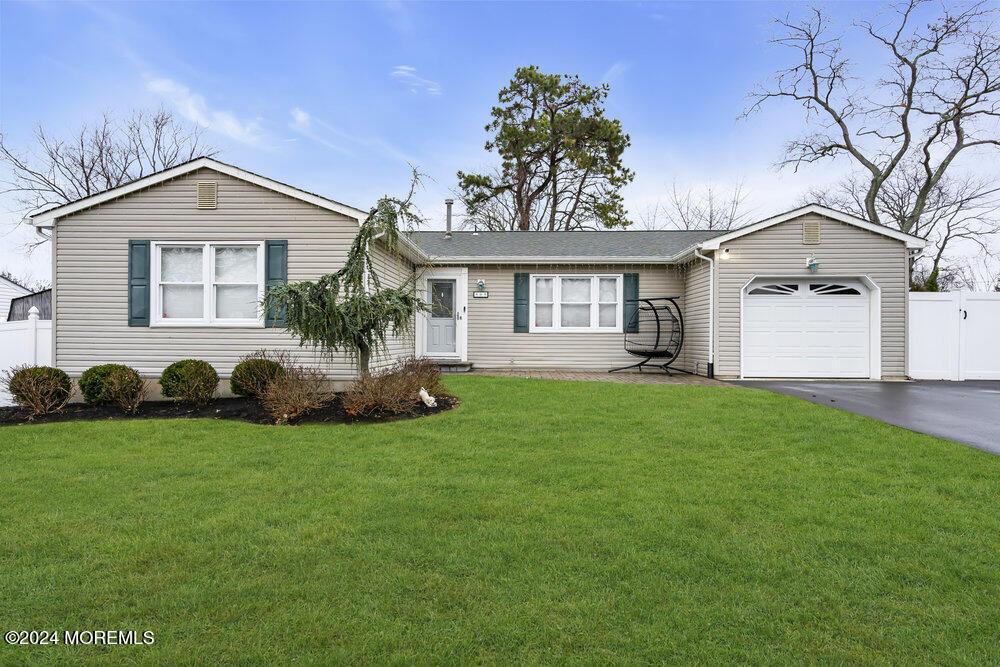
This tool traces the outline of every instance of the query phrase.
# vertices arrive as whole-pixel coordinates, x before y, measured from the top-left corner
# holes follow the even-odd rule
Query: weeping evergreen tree
[[[398,287],[389,288],[382,285],[374,265],[370,249],[371,242],[378,239],[394,257],[398,257],[401,229],[411,229],[423,222],[411,201],[419,181],[419,174],[414,170],[409,192],[405,199],[387,196],[381,198],[361,225],[342,268],[315,281],[302,281],[274,287],[265,296],[264,307],[278,313],[284,310],[284,328],[300,339],[300,345],[312,344],[330,357],[336,352],[347,352],[362,374],[367,372],[372,354],[384,350],[390,325],[397,335],[404,335],[412,330],[414,315],[427,307],[416,295],[414,276]]]

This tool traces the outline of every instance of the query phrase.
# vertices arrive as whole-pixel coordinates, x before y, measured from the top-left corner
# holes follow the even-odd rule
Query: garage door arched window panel
[[[793,282],[789,284],[762,284],[751,289],[749,294],[754,295],[793,295],[797,294],[799,286]]]
[[[862,294],[857,288],[840,284],[823,284],[811,283],[809,286],[810,291],[815,294],[826,295],[860,296]]]
[[[828,282],[767,278],[750,281],[744,289],[742,301],[741,376],[746,377],[868,378],[878,375],[878,343],[873,341],[877,297],[863,279],[835,279]]]

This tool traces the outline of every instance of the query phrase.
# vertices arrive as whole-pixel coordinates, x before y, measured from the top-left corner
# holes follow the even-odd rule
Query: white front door
[[[456,338],[457,321],[456,316],[456,279],[428,279],[428,290],[430,298],[430,311],[427,321],[426,352],[431,356],[443,354],[450,355],[457,353]]]
[[[468,287],[466,268],[437,268],[428,270],[422,275],[418,284],[419,295],[428,307],[418,318],[416,333],[416,348],[418,356],[466,361]]]
[[[743,298],[742,377],[870,378],[870,321],[869,290],[858,281],[813,279],[809,280],[781,279],[759,279],[748,285]]]

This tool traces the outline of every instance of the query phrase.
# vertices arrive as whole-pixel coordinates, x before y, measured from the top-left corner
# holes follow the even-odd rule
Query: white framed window
[[[529,305],[529,332],[609,332],[622,330],[623,304],[623,280],[621,274],[602,275],[578,274],[531,274],[529,284],[530,298]]]
[[[264,327],[263,312],[259,305],[264,295],[264,242],[152,242],[152,290],[151,326]]]

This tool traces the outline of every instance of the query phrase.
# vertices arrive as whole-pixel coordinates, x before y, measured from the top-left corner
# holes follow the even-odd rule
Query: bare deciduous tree
[[[886,74],[869,84],[852,77],[852,61],[844,54],[840,37],[832,34],[829,18],[819,9],[813,9],[805,21],[777,20],[784,33],[772,41],[795,52],[795,65],[777,73],[774,82],[753,92],[747,115],[778,98],[800,103],[815,131],[787,143],[782,165],[795,167],[845,155],[858,167],[857,186],[853,188],[859,209],[867,219],[919,235],[949,219],[939,201],[942,193],[961,193],[967,187],[944,179],[959,157],[971,150],[1000,148],[1000,34],[992,24],[993,12],[986,3],[941,8],[940,13],[927,23],[920,17],[926,0],[913,0],[894,6],[882,22],[860,21],[853,26],[883,50],[888,61]],[[945,231],[940,239],[956,238]],[[978,193],[980,184],[969,184]]]
[[[1000,183],[988,177],[968,174],[956,175],[945,174],[926,195],[922,214],[909,229],[909,233],[928,239],[929,246],[918,266],[913,258],[913,285],[933,290],[947,287],[947,276],[956,276],[962,267],[949,267],[949,252],[957,241],[984,258],[993,255],[990,242],[1000,231]],[[921,166],[908,163],[900,166],[879,190],[875,204],[883,222],[902,229],[921,192],[923,182]],[[812,189],[806,199],[865,217],[866,182],[856,174],[845,179],[833,190]]]
[[[123,122],[106,113],[95,125],[83,127],[69,139],[57,139],[40,127],[36,129],[34,147],[21,151],[10,146],[5,136],[0,135],[0,161],[7,166],[0,193],[13,195],[19,211],[25,218],[44,209],[78,200],[198,157],[215,154],[213,149],[202,145],[202,129],[181,124],[169,111],[161,109],[155,112],[135,111]]]
[[[722,191],[712,184],[706,185],[700,193],[691,188],[681,188],[674,182],[665,202],[658,201],[639,215],[641,228],[650,229],[672,228],[686,230],[729,230],[747,223],[752,212],[745,207],[749,195],[740,179],[730,190]]]

